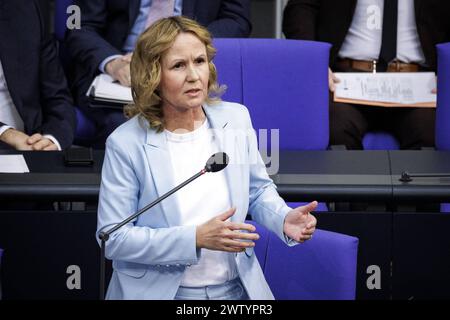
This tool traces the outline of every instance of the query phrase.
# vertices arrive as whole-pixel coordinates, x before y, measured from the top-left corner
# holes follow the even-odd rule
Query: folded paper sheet
[[[0,173],[28,173],[29,171],[28,167],[24,158],[23,155],[19,154],[21,155],[0,155]]]
[[[436,75],[432,72],[404,73],[382,72],[384,73],[334,73],[340,82],[336,84],[336,89],[334,95],[334,101],[339,102],[386,107],[436,107],[436,95],[431,91],[436,88]]]
[[[127,104],[133,101],[131,90],[131,88],[127,87],[115,82],[113,78],[106,74],[100,74],[95,78],[86,94],[92,98],[97,101],[101,101],[120,104]]]

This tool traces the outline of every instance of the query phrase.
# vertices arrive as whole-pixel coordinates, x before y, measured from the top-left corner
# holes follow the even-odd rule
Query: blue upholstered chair
[[[218,52],[214,61],[218,70],[220,82],[228,86],[227,93],[222,97],[226,100],[242,103],[249,108],[255,129],[280,129],[280,148],[287,150],[325,150],[329,142],[327,68],[330,44],[316,42],[293,40],[261,39],[216,39],[214,43]]]
[[[214,44],[217,49],[217,54],[214,61],[218,71],[219,83],[227,86],[226,92],[223,96],[224,100],[242,103],[248,107],[255,129],[279,129],[280,141],[280,149],[287,150],[325,150],[328,146],[329,137],[328,110],[328,62],[330,45],[318,42],[291,40],[261,39],[215,39]],[[317,211],[327,211],[325,204],[320,203]],[[300,203],[289,203],[293,208]]]
[[[221,98],[226,101],[236,102],[243,104],[242,70],[240,40],[232,38],[214,39],[214,44],[217,50],[216,56],[213,60],[218,72],[218,83],[226,86],[226,90]]]
[[[437,45],[438,62],[437,93],[436,128],[436,148],[439,150],[450,151],[450,81],[450,43]],[[441,204],[441,212],[450,212],[450,204]]]
[[[450,78],[450,43],[437,45],[438,62],[437,93],[436,126],[436,149],[441,150],[450,151]]]
[[[313,239],[293,247],[286,246],[277,236],[258,224],[250,221],[255,226],[260,238],[256,243],[255,252],[265,275],[267,281],[274,295],[277,300],[350,300],[355,299],[356,287],[357,255],[359,239],[354,237],[342,234],[321,230],[316,230]]]
[[[59,45],[59,53],[60,59],[67,74],[69,68],[68,63],[68,54],[64,45],[64,38],[66,30],[66,21],[68,17],[67,9],[73,2],[73,0],[55,0],[54,29],[56,39]],[[96,135],[96,128],[94,123],[77,107],[76,108],[77,125],[74,144],[88,146],[92,143],[93,139]]]
[[[399,143],[397,139],[390,133],[381,131],[375,132],[369,132],[364,136],[363,140],[363,144],[364,150],[399,150]]]

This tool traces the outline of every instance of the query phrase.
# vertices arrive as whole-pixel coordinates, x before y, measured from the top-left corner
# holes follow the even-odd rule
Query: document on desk
[[[29,169],[23,156],[24,155],[0,155],[0,173],[29,173]]]
[[[419,72],[415,73],[391,72],[384,72],[382,73],[335,73],[336,77],[340,79],[340,83],[336,83],[336,89],[334,95],[334,101],[357,104],[386,107],[426,107],[431,108],[436,107],[436,95],[431,91],[436,88],[436,75],[432,72]]]
[[[100,74],[95,78],[86,94],[88,96],[97,101],[101,101],[111,103],[115,103],[124,105],[133,102],[131,88],[124,86],[117,82],[110,76],[106,74]]]

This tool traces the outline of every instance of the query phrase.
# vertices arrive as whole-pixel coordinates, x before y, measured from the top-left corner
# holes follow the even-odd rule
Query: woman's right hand
[[[257,229],[251,224],[225,221],[235,214],[236,208],[232,208],[227,211],[217,216],[203,224],[197,227],[196,238],[196,242],[197,248],[204,248],[212,250],[231,252],[242,252],[246,248],[255,246],[254,240],[259,240],[259,235],[253,232]],[[247,232],[240,232],[242,231],[249,231]]]

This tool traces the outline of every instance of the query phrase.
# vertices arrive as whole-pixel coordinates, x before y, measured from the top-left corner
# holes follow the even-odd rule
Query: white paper
[[[23,156],[24,155],[0,155],[0,173],[28,173],[29,171],[28,167]]]
[[[131,90],[131,88],[124,86],[119,83],[115,82],[113,78],[106,74],[99,74],[94,80],[91,85],[86,95],[90,95],[92,90],[94,90],[94,98],[100,98],[110,100],[119,101],[127,103],[131,103],[133,100]]]
[[[371,101],[376,102],[404,104],[429,103],[436,103],[436,94],[432,94],[432,89],[436,89],[436,78],[434,72],[419,72],[415,73],[391,72],[385,72],[381,73],[335,73],[336,77],[340,79],[340,83],[336,84],[335,98],[340,98]]]

